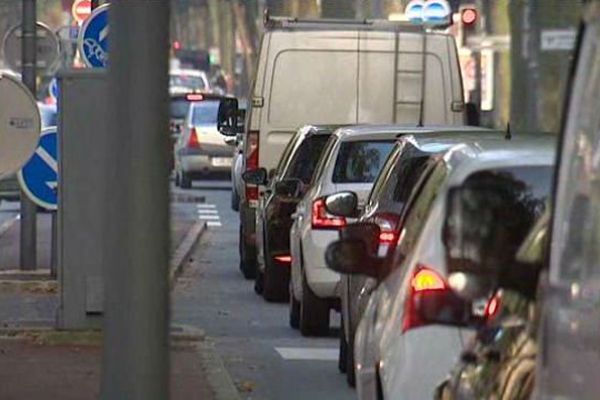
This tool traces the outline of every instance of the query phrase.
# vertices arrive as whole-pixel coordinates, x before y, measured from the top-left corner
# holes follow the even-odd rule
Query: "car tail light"
[[[187,146],[188,148],[192,148],[196,149],[200,148],[200,144],[198,138],[197,132],[195,128],[193,126],[190,131],[190,135],[188,139]]]
[[[492,319],[497,315],[500,308],[501,304],[500,296],[497,294],[493,296],[492,296],[485,307],[484,316],[487,320],[491,320]]]
[[[283,264],[291,264],[292,259],[291,255],[279,255],[273,257],[275,261],[276,261]]]
[[[428,267],[420,265],[415,270],[411,279],[407,298],[405,303],[404,316],[402,327],[403,332],[426,324],[422,319],[417,311],[416,300],[417,295],[422,296],[426,296],[430,293],[434,292],[450,290],[445,281],[439,273]]]
[[[398,236],[397,229],[398,224],[400,217],[399,215],[392,213],[380,213],[375,216],[374,221],[380,228],[379,243],[381,245],[389,245],[396,242]]]
[[[202,101],[204,98],[205,97],[201,94],[192,93],[186,95],[186,100],[191,102],[196,101]]]
[[[259,131],[250,131],[247,136],[247,142],[248,140],[247,148],[246,167],[246,171],[249,171],[257,169],[259,165]],[[254,185],[250,185],[246,184],[245,186],[246,200],[258,200],[258,187]]]
[[[326,208],[325,199],[319,198],[313,202],[311,220],[313,229],[337,229],[346,225],[346,219],[343,217],[339,217],[331,215],[327,212]]]

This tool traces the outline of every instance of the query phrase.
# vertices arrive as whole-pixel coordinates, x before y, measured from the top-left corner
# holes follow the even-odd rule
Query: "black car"
[[[263,241],[257,240],[260,253],[264,262],[259,268],[255,283],[255,290],[262,295],[268,301],[287,301],[289,294],[290,266],[291,262],[289,233],[293,222],[291,216],[294,212],[298,203],[308,188],[318,161],[330,136],[337,127],[333,126],[306,126],[299,129],[287,146],[283,153],[277,168],[272,172],[269,184],[265,192],[262,205],[259,209],[261,225],[257,227],[257,236]]]

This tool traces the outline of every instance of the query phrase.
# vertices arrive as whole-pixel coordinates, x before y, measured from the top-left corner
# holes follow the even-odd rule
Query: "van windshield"
[[[394,146],[395,140],[387,141],[357,141],[345,142],[341,144],[333,174],[333,183],[371,183],[375,181],[382,167]]]

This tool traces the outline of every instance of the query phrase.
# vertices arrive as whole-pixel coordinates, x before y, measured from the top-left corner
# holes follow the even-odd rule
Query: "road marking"
[[[221,218],[217,215],[200,215],[197,217],[201,220],[218,220]]]
[[[212,227],[220,227],[222,226],[221,222],[217,221],[207,221],[207,226]]]
[[[7,221],[6,221],[1,225],[0,226],[0,236],[4,235],[12,226],[16,221],[20,220],[21,215],[19,214],[16,215],[16,216]]]
[[[339,349],[323,348],[310,348],[306,347],[302,348],[286,347],[276,347],[275,349],[284,360],[303,360],[326,361],[338,361]]]
[[[218,214],[218,211],[215,209],[198,209],[197,212],[199,214]]]
[[[197,209],[216,208],[216,205],[212,204],[208,204],[198,203],[200,204],[196,204]]]

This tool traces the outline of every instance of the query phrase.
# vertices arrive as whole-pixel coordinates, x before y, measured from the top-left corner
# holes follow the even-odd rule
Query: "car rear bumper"
[[[193,155],[189,154],[180,156],[180,164],[183,171],[189,174],[211,172],[231,172],[231,163],[232,159],[231,156],[213,156],[200,154],[198,155]]]

